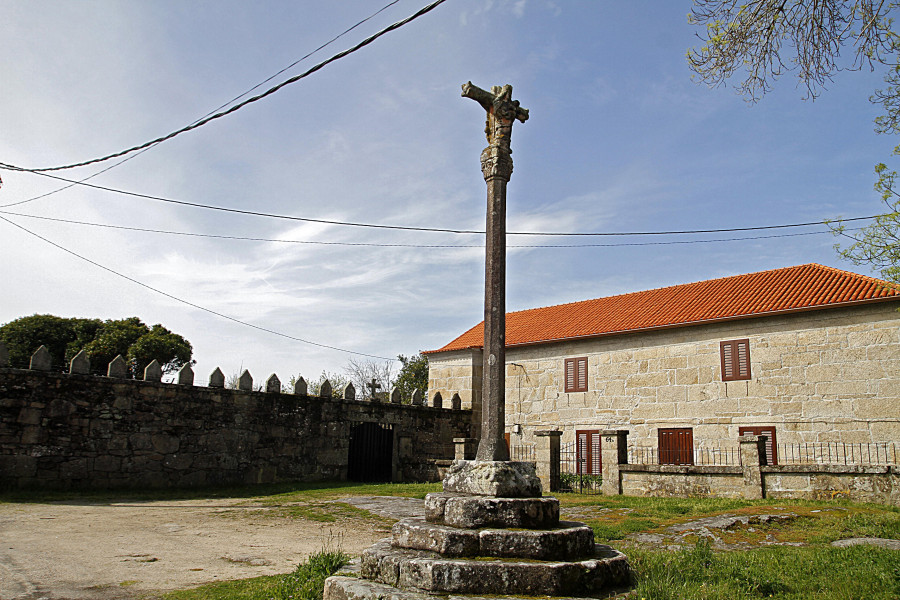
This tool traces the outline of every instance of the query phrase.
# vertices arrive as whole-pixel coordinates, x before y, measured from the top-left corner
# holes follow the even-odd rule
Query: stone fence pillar
[[[535,457],[536,461],[536,472],[541,482],[542,487],[545,492],[551,492],[558,491],[560,487],[560,444],[562,432],[554,430],[535,431],[536,441]]]
[[[764,483],[760,468],[766,461],[765,444],[768,436],[749,435],[739,436],[740,455],[743,472],[743,498],[748,499],[761,499],[765,497]]]
[[[478,439],[474,438],[454,438],[453,440],[455,448],[455,460],[474,460],[477,449]]]
[[[604,430],[600,432],[601,438],[601,453],[602,479],[601,490],[604,495],[620,495],[622,491],[619,464],[628,464],[627,451],[627,437],[629,432],[625,430]]]

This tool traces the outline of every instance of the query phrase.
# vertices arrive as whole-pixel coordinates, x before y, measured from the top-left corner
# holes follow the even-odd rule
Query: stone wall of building
[[[128,486],[187,486],[267,482],[282,480],[310,481],[346,478],[351,430],[361,423],[382,423],[393,428],[394,480],[431,481],[440,479],[440,462],[454,458],[453,438],[470,436],[471,411],[278,393],[258,392],[6,368],[0,368],[0,487],[98,488]]]
[[[483,353],[481,349],[474,350],[463,350],[429,356],[429,369],[428,398],[432,398],[436,393],[440,393],[443,398],[451,398],[455,393],[460,396],[462,408],[471,410],[473,421],[472,437],[478,437],[480,429],[483,362]]]
[[[557,427],[564,432],[562,442],[573,442],[575,430],[628,429],[631,444],[655,447],[658,428],[692,427],[695,447],[736,441],[740,426],[775,426],[777,443],[824,442],[865,443],[900,440],[900,304],[896,301],[765,317],[507,349],[506,404],[507,431],[521,423],[524,437],[513,436],[513,444],[532,443],[532,431]],[[720,341],[749,338],[751,380],[722,382],[720,362]],[[564,359],[588,356],[588,392],[564,392]],[[458,381],[466,381],[460,365],[455,364],[452,379],[443,375],[444,357],[435,353],[429,357],[436,367],[428,385],[452,394]]]

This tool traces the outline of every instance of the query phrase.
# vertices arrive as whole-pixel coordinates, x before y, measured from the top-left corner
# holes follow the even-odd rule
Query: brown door
[[[576,433],[576,443],[577,474],[601,475],[602,471],[600,443],[600,430],[578,430]]]
[[[765,444],[766,461],[768,465],[777,465],[777,454],[775,430],[774,426],[748,426],[739,428],[739,435],[763,435],[767,438]]]
[[[658,429],[659,464],[664,465],[694,465],[693,454],[692,428],[667,428],[669,429]]]

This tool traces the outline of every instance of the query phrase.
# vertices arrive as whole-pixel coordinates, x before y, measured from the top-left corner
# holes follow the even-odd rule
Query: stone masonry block
[[[472,529],[491,527],[538,529],[549,529],[557,526],[559,522],[559,501],[554,498],[497,498],[446,493],[427,494],[425,502],[426,520],[431,523],[443,524],[453,527]]]
[[[456,461],[449,469],[443,481],[444,492],[502,497],[541,497],[541,485],[532,463],[505,461]]]
[[[398,587],[402,590],[469,594],[552,596],[592,595],[627,584],[630,579],[630,570],[625,555],[607,546],[595,545],[593,558],[575,562],[553,561],[520,561],[512,559],[478,560],[444,558],[432,552],[393,548],[387,540],[368,548],[362,555],[361,573],[363,577]],[[393,576],[393,564],[397,563],[399,575],[396,583],[378,579],[383,570],[380,564],[390,559],[392,566],[387,575]]]
[[[557,529],[530,531],[502,529],[485,529],[479,530],[463,529],[429,523],[423,518],[403,519],[392,528],[392,546],[397,547],[432,551],[448,557],[494,557],[523,558],[539,560],[555,560],[585,558],[592,553],[594,545],[592,529],[581,523],[560,522]]]

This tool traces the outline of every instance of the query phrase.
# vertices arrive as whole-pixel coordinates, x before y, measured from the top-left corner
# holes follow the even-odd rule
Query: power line
[[[376,16],[391,6],[397,3],[401,0],[394,0],[389,3],[318,47],[254,86],[195,120],[192,125],[237,101],[291,68],[310,57]],[[0,208],[7,208],[24,204],[55,194],[87,181],[123,164],[128,161],[151,149],[154,145],[143,149],[85,178],[46,193],[24,200],[0,206]]]
[[[416,244],[357,242],[336,242],[250,237],[152,229],[81,221],[36,215],[32,215],[0,210],[0,214],[71,224],[104,228],[181,236],[246,241],[356,247],[437,248],[444,249],[467,248],[483,248],[484,244]],[[745,241],[825,234],[830,234],[832,231],[813,231],[787,234],[701,240],[681,240],[662,242],[626,242],[602,244],[579,244],[557,245],[535,244],[508,244],[507,248],[554,248],[558,249],[573,248],[647,246]],[[858,231],[858,229],[849,229],[846,231]]]
[[[180,298],[151,286],[103,265],[62,246],[0,215],[1,220],[55,247],[92,265],[145,288],[171,299],[194,308],[233,322],[252,328],[295,341],[314,346],[350,354],[383,360],[395,361],[395,359],[353,351],[300,338],[246,322]]]
[[[348,49],[338,53],[314,66],[303,73],[290,78],[261,94],[252,97],[226,110],[222,111],[163,136],[125,150],[102,157],[76,163],[52,167],[38,168],[24,168],[5,163],[0,163],[0,168],[17,171],[32,172],[41,172],[65,170],[97,163],[129,154],[169,140],[177,136],[200,127],[214,120],[229,115],[246,106],[269,96],[289,85],[307,77],[323,68],[329,64],[349,55],[372,43],[379,38],[407,24],[431,11],[447,0],[436,0],[412,15],[385,28]]]
[[[46,173],[34,171],[26,171],[34,174],[99,190],[155,201],[210,210],[254,216],[331,225],[394,230],[460,234],[485,234],[484,230],[473,230],[392,225],[342,221],[285,215],[210,205],[146,194],[77,181]],[[871,216],[846,218],[825,219],[818,221],[776,225],[733,228],[661,231],[601,232],[524,232],[508,231],[507,236],[561,236],[578,237],[601,236],[637,236],[727,233],[803,227],[825,225],[831,222],[839,223],[866,220],[888,215],[883,214]]]

